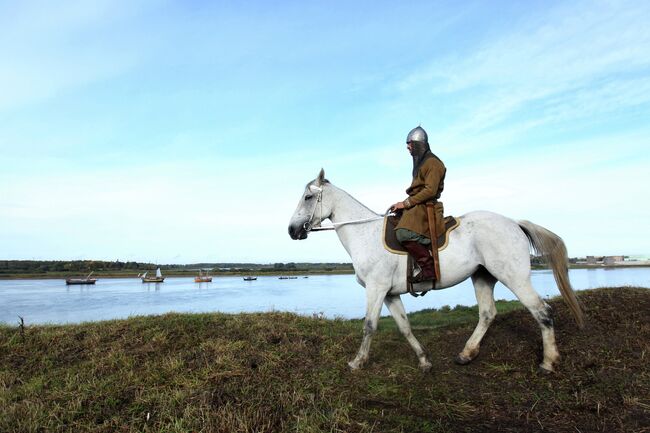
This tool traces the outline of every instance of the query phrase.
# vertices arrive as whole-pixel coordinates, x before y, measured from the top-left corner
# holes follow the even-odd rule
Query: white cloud
[[[248,261],[265,262],[272,256],[279,261],[311,260],[316,261],[347,260],[345,253],[332,236],[320,236],[308,243],[291,241],[287,233],[288,223],[305,184],[317,174],[316,168],[307,170],[286,163],[286,156],[266,159],[268,164],[251,167],[251,160],[221,158],[220,164],[194,159],[154,165],[145,163],[123,169],[108,169],[86,168],[67,171],[65,166],[54,176],[50,171],[0,174],[0,242],[3,246],[3,254],[10,252],[12,258],[100,258],[131,257],[162,262],[183,262],[216,261],[229,262]]]
[[[440,91],[455,91],[481,85],[498,85],[502,87],[522,87],[552,91],[582,85],[587,80],[617,72],[647,67],[650,63],[647,53],[650,34],[647,24],[650,8],[646,2],[578,2],[552,9],[539,18],[535,17],[514,24],[511,31],[495,41],[490,41],[466,58],[457,58],[434,63],[404,80],[414,85],[423,82],[430,83],[434,78],[441,79],[434,88]]]
[[[617,112],[641,105],[647,106],[650,101],[650,81],[647,77],[650,66],[650,5],[646,2],[576,2],[551,9],[546,14],[531,16],[514,24],[497,38],[488,39],[475,50],[444,59],[436,59],[404,78],[396,87],[404,94],[426,93],[435,98],[445,98],[459,112],[437,138],[452,145],[458,154],[471,152],[473,144],[467,145],[466,140],[479,141],[487,134],[497,134],[505,139],[499,141],[490,140],[493,146],[504,146],[532,128],[555,123],[579,120],[589,120],[591,116]]]

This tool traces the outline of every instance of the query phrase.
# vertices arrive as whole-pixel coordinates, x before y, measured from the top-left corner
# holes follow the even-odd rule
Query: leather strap
[[[435,276],[437,281],[441,280],[440,279],[440,273],[438,253],[437,242],[436,228],[437,226],[436,221],[435,206],[435,202],[427,202],[426,207],[430,233],[431,245],[431,252],[434,262]],[[435,281],[433,284],[435,289]]]

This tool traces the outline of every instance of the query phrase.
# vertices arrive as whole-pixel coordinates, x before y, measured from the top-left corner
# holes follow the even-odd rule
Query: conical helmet
[[[424,161],[430,157],[432,157],[429,146],[427,133],[422,127],[418,126],[410,131],[405,142],[410,143],[409,150],[413,160],[413,170],[412,172],[414,177],[417,175],[419,168]]]
[[[410,131],[407,137],[406,141],[407,143],[412,142],[421,142],[429,144],[428,143],[428,136],[425,130],[420,126],[418,126]]]

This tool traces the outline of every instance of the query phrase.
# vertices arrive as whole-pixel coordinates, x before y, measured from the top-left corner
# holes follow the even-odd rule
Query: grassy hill
[[[540,332],[529,313],[513,302],[499,305],[501,311],[484,340],[480,356],[467,367],[454,366],[452,359],[472,332],[477,316],[476,308],[421,312],[410,315],[416,336],[430,352],[434,367],[429,374],[419,372],[416,357],[389,317],[383,319],[373,343],[369,365],[360,372],[350,372],[345,363],[355,355],[361,336],[361,321],[312,319],[285,313],[251,314],[174,314],[68,326],[0,327],[0,432],[56,432],[61,431],[134,432],[498,432],[649,432],[650,424],[650,289],[612,288],[578,293],[587,311],[587,328],[579,332],[560,299],[554,301],[558,345],[563,358],[556,374],[546,375],[536,372],[541,356]]]

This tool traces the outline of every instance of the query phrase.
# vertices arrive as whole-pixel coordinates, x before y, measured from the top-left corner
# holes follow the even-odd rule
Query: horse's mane
[[[359,204],[362,207],[370,212],[375,215],[380,215],[374,211],[361,202],[349,193],[341,188],[337,187],[326,180],[324,180],[323,183],[326,183],[335,188],[343,193],[355,202]]]

